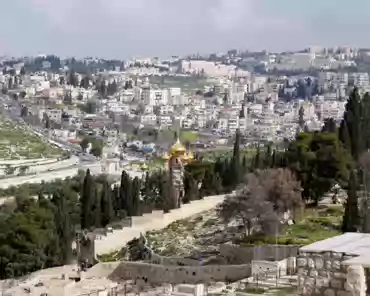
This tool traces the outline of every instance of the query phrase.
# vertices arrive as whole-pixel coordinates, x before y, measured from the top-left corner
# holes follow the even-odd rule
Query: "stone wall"
[[[340,263],[353,257],[342,253],[329,252],[319,253],[300,252],[297,260],[299,291],[299,295],[338,296],[347,296],[351,295],[346,290],[346,281],[347,267],[342,265]]]
[[[144,214],[143,216],[131,218],[131,227],[126,227],[118,230],[114,230],[98,236],[95,242],[95,255],[100,255],[110,253],[118,250],[125,246],[127,242],[135,238],[139,237],[141,233],[144,234],[148,231],[163,229],[172,223],[178,220],[189,218],[189,217],[214,208],[223,201],[226,195],[214,196],[204,197],[204,199],[194,201],[188,204],[184,204],[181,208],[172,210],[168,213],[164,214],[163,211],[155,211],[149,214]]]
[[[252,275],[261,275],[265,274],[281,276],[285,276],[287,273],[287,264],[288,259],[282,259],[284,260],[276,261],[277,262],[269,261],[257,260],[253,260],[251,264],[251,269]]]
[[[267,245],[253,246],[243,247],[227,244],[222,244],[219,248],[220,255],[224,257],[227,263],[232,264],[246,264],[251,263],[252,260],[260,260],[279,261],[289,257],[297,257],[299,251],[300,245]]]
[[[57,179],[64,179],[68,177],[72,177],[78,174],[78,167],[73,167],[75,168],[71,168],[63,170],[50,172],[43,172],[35,175],[15,177],[2,179],[0,184],[0,188],[7,188],[13,186],[17,186],[28,183],[34,183],[49,182],[53,181]]]
[[[185,266],[199,266],[201,263],[197,260],[189,258],[173,257],[167,257],[159,255],[154,253],[150,259],[146,261],[146,262],[154,264],[168,265]]]
[[[119,282],[132,279],[147,282],[153,284],[161,284],[165,283],[174,284],[179,284],[183,283],[192,284],[219,282],[232,282],[247,278],[251,276],[251,265],[219,265],[197,266],[168,266],[136,262],[121,262],[118,266],[108,277],[111,280]]]

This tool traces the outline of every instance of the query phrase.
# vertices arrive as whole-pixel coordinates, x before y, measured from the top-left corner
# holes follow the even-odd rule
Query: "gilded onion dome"
[[[182,144],[181,143],[179,139],[177,139],[177,141],[171,146],[170,151],[171,155],[175,155],[182,154],[186,153],[186,149],[184,145]]]
[[[168,161],[170,159],[170,155],[166,152],[162,157],[163,160]]]

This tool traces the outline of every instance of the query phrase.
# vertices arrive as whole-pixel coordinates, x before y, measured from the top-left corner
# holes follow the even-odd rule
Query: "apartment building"
[[[315,108],[315,113],[320,114],[320,118],[322,119],[329,118],[339,119],[343,117],[343,114],[345,110],[345,106],[346,102],[338,101],[317,101],[314,106]]]
[[[168,103],[168,97],[169,93],[167,89],[152,89],[148,87],[146,87],[142,89],[140,96],[141,102],[142,102],[146,105],[154,106],[167,105]]]
[[[140,123],[144,125],[156,125],[157,123],[157,116],[154,114],[144,114],[140,116]]]
[[[364,73],[358,72],[356,73],[350,73],[349,76],[349,81],[354,85],[360,87],[364,86],[368,86],[370,82],[369,79],[369,75],[368,73]]]

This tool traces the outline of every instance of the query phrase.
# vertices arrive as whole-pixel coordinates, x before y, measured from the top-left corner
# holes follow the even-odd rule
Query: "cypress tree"
[[[92,213],[92,209],[94,198],[94,182],[90,173],[90,170],[88,169],[85,176],[82,188],[81,197],[81,222],[80,220],[81,225],[81,229],[87,229],[93,226],[94,221]]]
[[[52,201],[55,206],[55,219],[54,217],[56,229],[59,238],[60,258],[60,264],[69,264],[72,257],[72,242],[73,238],[72,233],[72,225],[66,202],[67,197],[66,196],[66,191],[60,190],[53,194]]]
[[[271,167],[272,159],[272,148],[270,143],[267,147],[264,157],[263,162],[263,169],[265,169]]]
[[[252,170],[259,169],[261,166],[261,153],[260,146],[258,146],[257,149],[255,156],[253,160],[252,166]]]
[[[276,157],[277,159],[276,153],[276,149],[274,149],[272,153],[271,160],[271,166],[269,167],[274,168],[275,168],[277,164],[277,160]]]
[[[191,201],[200,199],[199,198],[199,192],[196,180],[195,180],[191,174],[187,173],[185,176],[184,181],[184,186],[185,194],[183,202],[185,203],[189,203]]]
[[[115,216],[114,211],[112,200],[112,192],[109,185],[107,181],[105,181],[102,188],[100,201],[101,219],[101,225],[104,227],[113,221]]]
[[[361,129],[364,149],[370,149],[370,94],[366,93],[363,97],[361,101],[362,109],[362,124]]]
[[[239,184],[241,180],[241,174],[240,155],[240,133],[239,129],[237,129],[235,139],[233,151],[233,155],[231,163],[232,179],[233,180],[232,185],[235,186]]]
[[[123,170],[121,178],[120,195],[120,208],[125,210],[127,214],[127,216],[133,216],[134,210],[133,206],[132,191],[132,181],[129,175],[124,171]]]
[[[138,216],[141,215],[140,202],[140,195],[141,183],[138,177],[135,177],[132,181],[132,189],[131,193],[132,197],[132,208],[133,214],[134,216]]]
[[[345,206],[345,212],[343,217],[342,228],[342,232],[357,232],[359,225],[359,216],[358,201],[358,197],[357,193],[358,185],[357,179],[355,171],[351,171],[347,191],[347,198]]]
[[[242,171],[243,175],[245,175],[248,169],[247,164],[248,166],[247,159],[246,155],[243,155],[242,162]],[[221,175],[219,174],[218,174],[219,176]]]
[[[346,105],[345,110],[339,131],[339,136],[341,141],[345,146],[351,153],[356,162],[363,151],[362,141],[361,120],[362,116],[361,107],[360,96],[358,92],[357,88],[355,88],[350,95]],[[348,138],[346,137],[348,132]]]
[[[301,132],[302,130],[303,132],[305,124],[304,117],[304,110],[303,106],[301,106],[298,113],[299,113],[298,124]]]
[[[94,196],[93,203],[91,211],[92,211],[93,219],[93,226],[97,228],[100,228],[101,226],[101,219],[102,221],[101,215],[100,200],[98,190],[96,187],[94,191]]]

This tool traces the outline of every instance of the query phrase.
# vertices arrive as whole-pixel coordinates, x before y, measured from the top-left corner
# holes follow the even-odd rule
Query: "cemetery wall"
[[[246,264],[251,263],[252,260],[258,260],[279,261],[291,257],[297,257],[299,251],[300,245],[268,245],[246,246],[245,247],[228,244],[224,244],[219,247],[220,256],[223,256],[228,264]]]
[[[251,267],[249,264],[245,265],[219,265],[197,266],[168,266],[137,262],[121,262],[119,265],[108,278],[115,281],[120,281],[132,279],[147,282],[153,284],[163,284],[161,283],[178,284],[184,283],[191,284],[207,283],[216,282],[231,282],[247,278],[251,276]]]
[[[196,214],[209,210],[215,207],[224,200],[226,195],[214,196],[204,197],[204,199],[194,201],[188,204],[184,204],[181,208],[173,210],[166,214],[161,211],[154,211],[149,214],[145,214],[139,217],[131,217],[130,227],[109,231],[106,228],[103,232],[96,236],[95,243],[95,255],[107,254],[118,250],[125,246],[125,244],[136,237],[140,237],[140,233],[144,234],[148,231],[157,230],[164,228],[175,221],[184,219]]]

